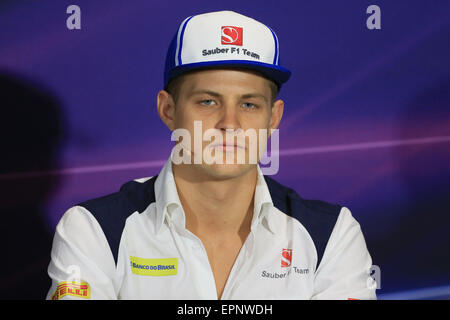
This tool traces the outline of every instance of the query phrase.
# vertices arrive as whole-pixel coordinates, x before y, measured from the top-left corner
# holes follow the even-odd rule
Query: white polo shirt
[[[52,284],[46,299],[217,299],[215,282],[206,251],[200,239],[185,228],[185,213],[178,198],[170,157],[157,177],[138,179],[125,184],[119,192],[85,202],[69,209],[62,217],[56,228],[48,271]],[[250,232],[233,266],[222,295],[222,299],[375,299],[375,283],[369,274],[372,263],[359,225],[347,208],[316,200],[304,200],[292,190],[263,175],[259,166],[254,201],[254,212]]]

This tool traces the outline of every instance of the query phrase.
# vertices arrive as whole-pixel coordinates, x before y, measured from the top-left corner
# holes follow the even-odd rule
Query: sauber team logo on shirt
[[[226,45],[233,45],[242,46],[243,44],[243,29],[242,27],[230,26],[222,26],[221,29],[221,44]]]
[[[281,266],[282,267],[287,267],[291,266],[292,260],[292,249],[282,249]]]
[[[53,295],[52,296],[52,300],[58,300],[67,295],[77,297],[88,299],[90,299],[90,288],[88,283],[86,282],[77,282],[73,281],[75,282],[62,282],[58,283],[58,285]]]
[[[272,270],[262,270],[261,275],[264,278],[281,279],[289,277],[290,275],[305,276],[310,274],[310,270],[311,269],[292,265],[293,255],[293,249],[289,249],[283,248],[281,254],[281,273],[279,268]]]
[[[148,276],[169,276],[177,274],[178,266],[178,258],[159,258],[155,259],[141,258],[130,256],[130,264],[132,273],[139,275]]]

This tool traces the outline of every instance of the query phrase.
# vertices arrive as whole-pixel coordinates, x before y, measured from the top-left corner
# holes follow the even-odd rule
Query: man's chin
[[[207,175],[214,179],[219,180],[224,180],[236,178],[241,176],[256,168],[257,164],[220,164],[214,163],[212,164],[204,164],[200,165],[203,172]]]

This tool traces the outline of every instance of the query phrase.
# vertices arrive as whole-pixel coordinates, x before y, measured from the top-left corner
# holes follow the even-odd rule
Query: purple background
[[[79,202],[116,191],[125,181],[157,174],[171,151],[170,133],[156,113],[156,94],[161,89],[165,55],[169,42],[180,22],[189,15],[218,10],[233,10],[260,20],[276,31],[280,42],[281,63],[292,71],[292,78],[282,89],[280,96],[286,103],[284,117],[280,126],[280,169],[275,179],[295,189],[302,197],[338,203],[349,208],[360,223],[373,261],[381,270],[380,298],[423,298],[450,297],[450,22],[450,2],[446,0],[372,1],[178,1],[63,1],[37,1],[1,0],[0,5],[0,67],[1,138],[0,184],[2,225],[1,230],[5,258],[0,275],[0,298],[42,298],[50,286],[45,276],[55,224],[69,207]],[[81,30],[68,30],[66,9],[71,3],[81,7]],[[381,30],[368,30],[366,9],[371,3],[381,7]]]

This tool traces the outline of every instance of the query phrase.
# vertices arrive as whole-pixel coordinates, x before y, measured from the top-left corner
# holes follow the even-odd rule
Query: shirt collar
[[[262,222],[266,220],[268,229],[273,233],[277,232],[274,218],[273,202],[269,190],[259,165],[257,165],[257,181],[255,189],[254,200],[254,212],[252,222],[252,229],[257,224]]]
[[[178,194],[172,169],[172,164],[171,157],[168,158],[155,182],[156,213],[157,214],[156,221],[156,232],[159,232],[164,222],[171,223],[174,217],[177,213],[181,213],[183,215],[178,219],[184,220],[184,212]]]
[[[165,222],[169,224],[174,223],[181,228],[185,229],[185,214],[180,201],[178,194],[172,169],[172,164],[171,157],[168,158],[155,182],[156,209],[156,230],[157,234],[161,230],[162,226]],[[254,197],[254,208],[251,229],[253,230],[256,226],[264,221],[266,222],[266,226],[272,233],[276,233],[276,222],[273,216],[274,215],[273,204],[271,196],[265,180],[259,165],[257,165],[257,180]]]

